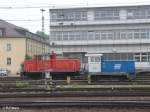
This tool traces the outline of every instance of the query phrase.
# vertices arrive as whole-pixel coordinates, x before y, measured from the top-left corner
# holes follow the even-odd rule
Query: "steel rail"
[[[60,97],[69,97],[67,98],[72,97],[111,97],[109,96],[113,97],[117,97],[115,98],[120,97],[150,97],[150,92],[128,92],[130,91],[126,92],[128,91],[124,92],[109,92],[105,91],[101,92],[89,91],[85,91],[87,92],[83,91],[73,92],[74,91],[70,92],[60,92],[62,91],[56,92],[47,92],[43,91],[45,92],[25,92],[27,93],[23,92],[16,92],[12,93],[14,92],[8,93],[0,93],[0,98],[35,98],[46,97],[48,98],[57,97],[55,98]]]
[[[141,75],[137,75],[137,78],[131,81],[125,80],[121,81],[117,80],[105,80],[107,79],[103,80],[105,79],[99,81],[95,81],[90,84],[96,84],[107,85],[111,84],[109,85],[114,84],[121,85],[125,84],[123,85],[127,84],[125,85],[134,84],[139,84],[144,85],[149,84],[150,86],[150,75],[145,74],[145,75],[143,74],[139,74]],[[44,84],[44,80],[43,79],[39,80],[35,80],[27,79],[19,77],[0,77],[0,87],[2,84],[2,87],[5,83],[8,84],[13,84],[15,85],[17,81],[21,81],[26,82],[33,85]],[[79,84],[83,84],[83,85],[88,83],[87,79],[84,77],[85,78],[81,77],[72,77],[71,80],[71,84],[75,83]],[[51,81],[59,85],[65,85],[67,84],[66,80],[55,80]]]
[[[122,101],[115,100],[109,101],[105,100],[101,101],[103,100],[97,101],[99,100],[94,101],[96,100],[92,100],[76,101],[42,101],[39,100],[35,101],[0,101],[0,107],[8,107],[6,106],[12,107],[10,106],[17,107],[61,107],[59,106],[68,107],[74,107],[72,106],[77,107],[110,107],[108,106],[115,107],[150,107],[150,101],[137,101],[139,100],[126,101],[122,100]]]

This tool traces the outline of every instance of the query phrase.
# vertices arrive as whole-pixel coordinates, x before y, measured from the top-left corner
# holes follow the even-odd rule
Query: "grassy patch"
[[[18,88],[22,88],[29,87],[29,83],[27,82],[20,81],[16,81],[16,87]]]

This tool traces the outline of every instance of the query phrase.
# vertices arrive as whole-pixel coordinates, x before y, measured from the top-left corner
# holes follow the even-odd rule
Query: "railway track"
[[[112,81],[108,80],[103,80],[99,81],[95,81],[91,82],[91,85],[99,85],[97,84],[102,85],[136,85],[134,84],[139,85],[150,85],[150,80],[142,80],[128,81],[124,81],[110,80]],[[23,82],[27,83],[31,85],[36,85],[34,86],[39,85],[44,85],[45,83],[45,81],[43,80],[31,81],[33,80],[20,80],[20,81],[21,82]],[[71,83],[69,84],[82,85],[80,84],[84,85],[87,85],[88,83],[88,81],[86,80],[71,80]],[[0,87],[2,84],[2,86],[6,84],[14,85],[18,82],[19,82],[19,81],[4,81],[0,81]],[[56,84],[57,85],[65,85],[67,84],[66,80],[53,80],[52,82]]]
[[[128,85],[130,86],[126,85],[71,85],[59,86],[59,85],[54,88],[55,89],[49,88],[51,89],[43,88],[14,88],[6,89],[8,88],[0,89],[0,98],[17,97],[53,97],[59,97],[63,96],[64,97],[68,96],[72,97],[87,96],[123,96],[149,96],[150,98],[150,85]]]
[[[9,93],[11,92],[0,93],[0,97],[2,101],[3,98],[38,98],[36,99],[43,98],[54,98],[58,99],[64,97],[70,98],[69,99],[73,97],[76,98],[81,97],[79,98],[84,97],[85,97],[89,99],[89,97],[101,97],[101,98],[105,97],[109,98],[110,97],[116,97],[114,98],[121,97],[130,97],[130,99],[133,97],[148,97],[150,100],[150,92],[142,91],[144,92],[140,91],[129,91],[131,92],[127,91],[122,92],[116,91],[89,91],[91,92],[87,91],[75,91],[77,92],[69,91],[71,92],[66,91],[60,92],[61,91],[57,92],[44,91],[36,92],[38,91],[34,91],[26,92],[28,91],[24,92],[26,91],[20,92],[21,91],[17,92],[13,92]]]
[[[150,83],[147,82],[150,80],[145,81],[145,78],[143,81],[143,86],[142,83],[141,85],[142,80],[138,79],[134,82],[135,81],[127,81],[121,82],[113,80],[108,82],[107,80],[103,80],[99,82],[94,82],[99,84],[98,86],[94,85],[90,85],[90,87],[89,88],[82,86],[85,88],[79,87],[78,89],[70,87],[68,91],[64,85],[65,88],[61,88],[58,84],[60,84],[60,82],[56,80],[56,86],[56,90],[53,91],[42,88],[41,89],[37,88],[18,88],[4,89],[0,89],[0,99],[1,97],[0,103],[0,107],[62,107],[60,106],[67,107],[97,107],[146,107],[150,107]],[[37,81],[21,79],[17,79],[17,81],[24,81],[29,83],[35,86],[43,85],[44,84],[44,80],[37,80]],[[11,79],[7,80],[8,79],[1,81],[0,79],[0,85],[3,84],[10,84],[10,85],[16,82],[16,79],[10,80]],[[87,81],[83,79],[83,80],[74,79],[72,82],[75,83],[73,82],[80,84],[80,81]],[[133,82],[135,83],[136,81],[136,84],[139,80],[140,83],[138,83],[134,89],[132,88]],[[118,89],[115,88],[116,86],[111,85],[112,84],[117,84],[117,87],[118,88],[118,85],[123,86]],[[99,87],[100,84],[103,87]],[[62,80],[61,80],[59,81],[66,82]],[[44,99],[42,101],[42,98],[46,98]],[[112,86],[110,88],[109,85],[110,85]],[[69,99],[71,100],[66,100]]]
[[[97,84],[102,85],[132,85],[136,84],[143,85],[150,85],[150,80],[135,80],[131,81],[123,80],[125,81],[113,80],[101,80],[99,81],[93,81],[92,80],[91,85],[99,85]],[[81,85],[82,84],[83,85],[87,85],[88,83],[88,81],[86,80],[71,80],[70,84],[74,84]],[[66,85],[67,84],[66,80],[54,80],[53,82],[57,85]]]
[[[102,80],[104,79],[97,81],[92,81],[91,85],[92,84],[107,85],[132,85],[136,84],[139,85],[137,84],[142,85],[150,85],[150,74],[145,74],[147,75],[142,74],[138,74],[135,80],[130,81],[128,80],[108,80],[110,79],[106,80]],[[0,86],[6,84],[10,84],[15,85],[17,81],[18,82],[25,82],[32,85],[41,85],[45,84],[45,80],[41,79],[43,80],[34,80],[28,79],[17,77],[0,77]],[[85,78],[87,77],[72,77],[71,80],[71,84],[77,84],[81,85],[79,84],[87,85],[88,83],[87,79]],[[65,85],[67,84],[66,80],[55,80],[51,81],[53,82],[57,85]]]
[[[110,107],[108,106],[113,107],[133,107],[131,108],[136,107],[150,107],[150,101],[136,101],[138,100],[127,101],[123,100],[123,101],[114,100],[110,101],[105,100],[103,101],[98,101],[92,100],[94,101],[88,100],[84,100],[86,101],[25,101],[27,102],[23,101],[12,101],[14,102],[8,101],[0,101],[0,107],[8,107],[6,106],[11,107],[61,107],[59,106],[68,107]]]
[[[55,90],[50,90],[43,88],[33,88],[38,86],[42,86],[45,84],[45,80],[30,80],[18,78],[7,78],[0,78],[0,107],[133,107],[150,107],[150,76],[146,77],[138,76],[136,80],[130,81],[105,80],[97,81],[99,82],[94,82],[93,81],[91,85],[85,85],[83,84],[87,84],[87,80],[75,78],[71,80],[71,86],[67,85],[65,84],[67,84],[65,80],[53,80],[56,85],[56,86]],[[25,82],[26,82],[33,86],[32,88],[11,88],[7,89],[5,85],[15,85],[16,81]],[[1,88],[3,84],[4,88]],[[99,85],[94,85],[94,84],[98,84]],[[81,86],[78,84],[82,84]]]

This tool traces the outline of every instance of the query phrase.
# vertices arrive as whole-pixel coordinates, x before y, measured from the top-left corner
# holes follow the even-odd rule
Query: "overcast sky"
[[[47,9],[54,7],[69,7],[88,6],[103,6],[120,5],[124,5],[143,4],[149,4],[150,6],[150,0],[1,0],[0,3],[0,19],[2,19],[14,24],[18,26],[24,27],[32,32],[36,32],[37,30],[41,30],[41,13],[40,9],[43,8],[46,10],[44,16],[45,14],[45,31],[48,35],[49,31],[49,10]],[[35,7],[33,8],[28,8],[30,7]]]

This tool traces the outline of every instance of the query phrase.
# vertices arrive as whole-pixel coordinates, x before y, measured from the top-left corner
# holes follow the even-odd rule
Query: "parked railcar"
[[[39,56],[35,56],[33,59],[27,60],[24,61],[24,67],[23,69],[22,76],[29,77],[40,78],[44,76],[45,76],[46,73],[48,73],[52,76],[59,77],[63,77],[68,75],[72,76],[70,75],[77,75],[79,73],[80,69],[80,59],[71,58],[67,58],[61,57],[63,58],[57,58],[56,54],[54,53],[52,53],[52,54],[48,56],[48,55]]]
[[[135,62],[131,60],[104,60],[102,57],[104,56],[101,54],[86,54],[87,58],[88,56],[88,61],[87,65],[89,65],[84,68],[85,69],[81,68],[81,64],[80,59],[71,58],[57,57],[55,53],[51,53],[53,54],[40,56],[35,56],[33,59],[27,60],[24,61],[24,65],[23,69],[22,76],[29,77],[40,78],[47,75],[48,74],[52,76],[54,78],[63,78],[69,75],[70,76],[83,75],[87,70],[87,74],[93,76],[97,76],[95,77],[101,76],[101,78],[103,78],[107,76],[116,77],[124,77],[124,76],[129,79],[133,79],[136,77],[135,70]],[[84,72],[82,71],[80,70],[84,70]]]
[[[147,73],[150,73],[150,62],[135,62],[136,73],[145,73],[143,74]]]
[[[135,61],[131,60],[103,60],[102,56],[104,55],[101,54],[89,54],[85,55],[88,57],[88,74],[90,74],[92,76],[97,76],[97,77],[101,76],[101,78],[108,77],[114,78],[117,77],[121,78],[124,77],[130,79],[134,79],[136,77],[135,68]]]

